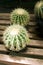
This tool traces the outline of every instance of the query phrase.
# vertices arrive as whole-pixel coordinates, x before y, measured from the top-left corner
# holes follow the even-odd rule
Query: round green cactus
[[[16,8],[18,9],[15,9],[12,11],[10,16],[11,24],[19,24],[24,26],[27,25],[30,19],[29,13],[24,9],[20,8]]]
[[[29,42],[29,38],[28,33],[25,28],[19,25],[12,25],[10,26],[4,31],[3,38],[4,43],[6,48],[13,51],[19,51],[26,47],[27,46]]]
[[[35,6],[34,12],[35,12],[36,17],[41,18],[43,19],[43,1],[38,1]]]

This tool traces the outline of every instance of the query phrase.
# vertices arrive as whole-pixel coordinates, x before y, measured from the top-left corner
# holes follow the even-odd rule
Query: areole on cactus
[[[7,28],[4,32],[3,36],[3,40],[6,48],[13,51],[19,51],[25,48],[28,44],[30,40],[29,37],[28,33],[24,27],[16,24],[14,25],[12,25]]]
[[[35,6],[34,12],[36,17],[41,18],[43,19],[43,0],[39,1],[38,1]]]
[[[19,24],[24,26],[28,24],[30,19],[29,11],[28,13],[27,10],[26,10],[22,8],[18,8],[16,9],[15,9],[12,11],[10,16],[11,24]]]

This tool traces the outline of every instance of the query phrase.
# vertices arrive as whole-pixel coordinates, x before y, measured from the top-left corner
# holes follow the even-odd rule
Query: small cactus
[[[30,19],[29,13],[24,9],[20,8],[16,8],[18,9],[15,9],[12,11],[10,16],[11,24],[19,24],[24,26],[27,25]]]
[[[38,1],[35,6],[34,12],[36,17],[41,18],[43,19],[43,1]]]
[[[29,37],[27,32],[25,28],[19,25],[12,25],[10,26],[4,31],[3,38],[4,43],[6,48],[13,51],[19,51],[23,49],[28,45],[29,41]]]

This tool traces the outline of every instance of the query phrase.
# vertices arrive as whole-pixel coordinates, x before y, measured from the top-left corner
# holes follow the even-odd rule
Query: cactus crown
[[[8,27],[4,32],[3,36],[3,40],[5,44],[5,47],[8,48],[8,49],[13,51],[17,51],[21,50],[26,47],[26,46],[29,42],[29,39],[28,34],[25,28],[19,25],[12,25]]]
[[[29,14],[26,10],[21,8],[16,8],[18,9],[14,9],[11,13],[10,20],[11,20],[11,24],[18,24],[23,25],[23,26],[28,24],[30,18]]]
[[[34,11],[36,16],[39,18],[43,18],[43,1],[40,1],[36,3]]]

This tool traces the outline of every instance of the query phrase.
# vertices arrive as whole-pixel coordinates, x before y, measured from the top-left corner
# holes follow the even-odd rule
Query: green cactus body
[[[6,48],[13,51],[19,51],[26,47],[28,45],[29,41],[28,33],[27,32],[25,28],[19,25],[12,25],[10,26],[4,31],[3,38],[4,43]]]
[[[43,19],[43,1],[40,1],[36,3],[35,7],[34,12],[36,16],[36,17],[41,18]]]
[[[29,13],[24,9],[20,8],[18,8],[14,10],[11,12],[10,21],[11,19],[11,24],[19,24],[24,26],[27,25],[30,19]]]

